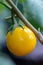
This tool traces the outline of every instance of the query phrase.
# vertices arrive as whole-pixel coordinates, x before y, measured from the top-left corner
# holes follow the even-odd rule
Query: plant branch
[[[42,34],[33,27],[29,22],[23,15],[13,2],[12,0],[5,0],[10,4],[11,8],[12,6],[17,16],[21,19],[24,24],[34,32],[38,39],[41,43],[42,45],[43,43],[43,38]]]

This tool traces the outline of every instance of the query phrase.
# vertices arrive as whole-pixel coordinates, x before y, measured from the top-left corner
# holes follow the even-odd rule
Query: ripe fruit
[[[25,26],[23,28],[19,27],[15,28],[15,30],[13,32],[9,31],[7,35],[7,46],[8,48],[14,55],[19,56],[25,56],[27,54],[31,53],[34,49],[36,45],[36,37],[34,33],[28,28]]]

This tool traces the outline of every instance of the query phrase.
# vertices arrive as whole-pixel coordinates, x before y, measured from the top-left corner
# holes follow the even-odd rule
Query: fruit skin
[[[7,46],[8,48],[13,54],[17,56],[25,56],[27,54],[31,53],[34,49],[36,47],[36,37],[35,34],[28,28],[26,26],[23,26],[23,28],[20,27],[15,28],[15,30],[12,32],[10,31],[8,32],[8,34],[7,34],[6,42],[7,42]],[[23,28],[25,28],[23,29]]]

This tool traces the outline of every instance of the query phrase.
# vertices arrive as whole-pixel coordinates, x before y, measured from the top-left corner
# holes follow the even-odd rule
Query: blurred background
[[[5,20],[5,18],[11,16],[11,11],[0,3],[0,58],[1,62],[6,64],[3,65],[14,65],[14,64],[17,65],[30,65],[34,64],[32,65],[38,64],[36,65],[41,64],[43,64],[43,45],[41,45],[39,41],[38,40],[37,38],[37,43],[36,47],[33,52],[23,57],[17,57],[10,53],[7,48],[6,45],[6,37],[8,30],[9,27],[11,26],[12,22],[11,20]],[[33,26],[38,30],[40,30],[40,31],[43,35],[43,0],[12,0],[22,13]],[[0,2],[4,3],[10,7],[8,4],[7,2],[6,4],[6,0],[0,0]],[[19,24],[23,25],[22,21],[18,18],[17,21],[19,21]],[[8,61],[9,58],[9,63]],[[2,65],[4,64],[0,64],[1,65]],[[7,60],[7,58],[8,58],[8,59]],[[1,60],[1,59],[2,59],[3,60]],[[6,62],[7,63],[5,63],[5,62]],[[12,63],[11,64],[11,62],[12,62]]]

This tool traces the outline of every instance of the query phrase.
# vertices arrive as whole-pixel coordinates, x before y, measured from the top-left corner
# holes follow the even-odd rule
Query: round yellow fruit
[[[9,31],[7,35],[7,46],[10,52],[12,52],[14,55],[19,56],[25,56],[27,54],[31,53],[34,49],[36,46],[36,37],[34,33],[28,28],[25,26],[22,27],[24,28],[19,27],[15,28],[15,30],[13,32]]]

